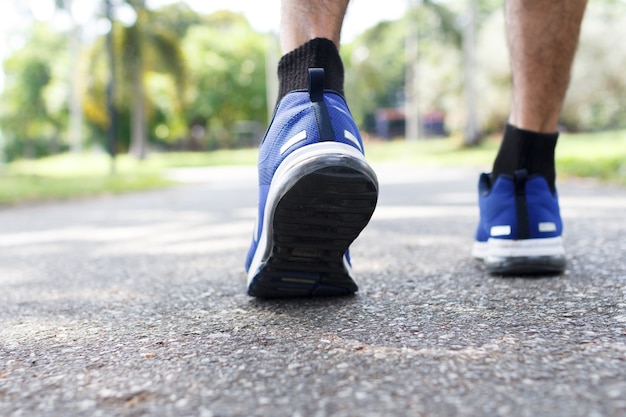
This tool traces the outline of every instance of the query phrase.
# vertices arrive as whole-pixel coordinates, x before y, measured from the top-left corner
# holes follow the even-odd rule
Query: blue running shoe
[[[488,271],[493,274],[509,275],[518,274],[542,274],[561,273],[565,268],[566,262],[562,239],[562,224],[557,195],[551,191],[545,179],[538,175],[529,176],[526,170],[518,170],[512,176],[500,175],[492,185],[490,174],[482,174],[479,181],[479,197],[480,221],[476,232],[472,255],[485,262]]]
[[[364,157],[362,140],[344,99],[336,92],[324,89],[324,69],[309,69],[309,89],[289,92],[280,102],[260,148],[259,159],[259,212],[251,246],[246,261],[249,295],[268,298],[281,297],[345,295],[356,292],[358,288],[352,276],[348,248],[368,223],[374,211],[378,194],[377,176]]]

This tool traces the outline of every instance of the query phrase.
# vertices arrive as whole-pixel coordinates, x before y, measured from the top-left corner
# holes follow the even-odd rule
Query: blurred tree
[[[0,121],[6,143],[5,151],[9,160],[22,156],[29,158],[58,151],[61,146],[60,137],[65,125],[68,112],[66,98],[66,77],[58,75],[65,74],[69,65],[63,35],[51,31],[44,23],[38,23],[33,25],[26,35],[25,47],[15,51],[4,62],[5,86],[1,96]]]
[[[165,28],[180,39],[183,39],[190,27],[202,24],[204,20],[203,16],[194,11],[186,2],[179,1],[162,7],[154,11],[151,15],[151,23],[163,28]]]
[[[265,99],[265,59],[266,39],[254,31],[242,15],[226,11],[207,16],[198,15],[181,2],[156,10],[144,10],[147,17],[142,19],[138,12],[136,24],[127,28],[118,23],[113,28],[118,61],[118,78],[123,85],[116,94],[117,107],[120,114],[120,138],[131,136],[135,142],[127,143],[134,154],[140,157],[145,150],[148,137],[169,147],[175,145],[192,149],[211,147],[238,146],[234,133],[238,121],[266,122],[267,107]],[[103,103],[105,91],[104,82],[107,73],[103,39],[98,39],[89,53],[88,92],[84,100],[85,115],[100,137],[108,121]],[[238,126],[247,128],[254,125],[246,124]],[[183,22],[175,20],[178,15]]]
[[[586,14],[576,59],[573,70],[572,79],[562,114],[561,121],[564,127],[570,130],[587,130],[616,129],[626,127],[626,78],[623,73],[626,66],[626,44],[617,40],[626,38],[626,1],[605,0],[590,3]]]
[[[138,19],[127,27],[117,21],[113,27],[118,79],[122,85],[115,97],[120,117],[119,132],[128,147],[130,135],[135,137],[133,149],[138,156],[144,155],[148,138],[168,146],[181,138],[196,148],[237,146],[242,144],[233,133],[247,129],[252,132],[250,120],[260,125],[267,121],[266,80],[266,38],[255,32],[242,15],[223,11],[209,16],[200,16],[182,2],[156,10],[147,10],[143,0],[124,0],[133,5]],[[419,30],[419,101],[422,112],[435,109],[445,112],[447,125],[458,132],[463,129],[466,111],[463,96],[461,33],[464,0],[434,1],[422,1],[414,14],[393,22],[381,22],[341,48],[346,68],[346,92],[352,111],[360,125],[373,131],[375,110],[386,107],[401,107],[404,100],[405,66],[404,46],[408,25],[413,25]],[[55,32],[45,25],[37,24],[29,28],[23,48],[14,50],[4,63],[6,79],[0,102],[0,121],[9,156],[34,156],[65,147],[68,128],[68,75],[71,61],[65,32]],[[563,125],[574,130],[626,127],[626,79],[622,74],[626,61],[626,46],[616,41],[625,30],[626,2],[614,0],[599,0],[589,4],[573,77],[562,117]],[[508,116],[510,97],[510,72],[503,25],[502,0],[478,0],[477,95],[481,131],[500,130]],[[89,140],[104,141],[104,130],[108,123],[105,102],[105,87],[108,71],[103,37],[92,42],[83,59],[89,65],[82,77],[86,78],[83,107],[89,129],[84,136]]]
[[[131,136],[130,153],[140,159],[144,158],[147,151],[148,137],[146,117],[147,105],[147,99],[145,89],[145,79],[147,71],[165,72],[174,78],[177,89],[177,98],[181,105],[184,100],[185,68],[180,42],[180,37],[171,26],[163,24],[168,20],[154,17],[159,13],[148,10],[144,0],[126,0],[134,9],[137,15],[135,23],[131,26],[123,29],[123,45],[122,62],[131,104]]]
[[[70,146],[73,152],[77,153],[81,151],[83,139],[83,116],[81,98],[81,83],[82,79],[81,75],[80,60],[83,40],[82,39],[83,29],[79,21],[73,8],[77,0],[55,0],[55,5],[58,10],[64,11],[71,21],[71,28],[66,35],[68,39],[70,59],[71,62],[68,74],[69,130],[68,135]]]
[[[119,150],[127,149],[137,158],[145,158],[150,138],[166,139],[172,133],[182,133],[170,127],[182,125],[183,109],[186,103],[187,69],[181,46],[182,37],[189,27],[202,19],[184,3],[177,3],[158,10],[148,10],[143,0],[128,0],[137,14],[135,22],[128,27],[119,22],[114,22],[112,29],[118,85],[115,92],[115,105],[119,116],[117,132]],[[87,87],[83,101],[84,111],[89,124],[100,141],[104,141],[104,131],[109,123],[106,106],[106,83],[108,71],[105,38],[99,36],[87,52],[88,56]],[[156,134],[157,126],[168,126],[166,136]]]
[[[626,3],[618,0],[597,0],[588,4],[582,28],[578,51],[574,64],[572,78],[566,98],[561,118],[561,122],[564,128],[572,131],[626,128],[626,78],[623,74],[623,70],[626,65],[626,44],[615,41],[626,35]],[[502,13],[496,12],[489,17],[481,31],[478,42],[479,81],[480,87],[479,104],[482,129],[489,131],[497,131],[501,129],[508,118],[511,96],[511,75],[504,29],[504,18]]]
[[[450,97],[457,99],[462,92],[462,79],[458,70],[461,65],[460,47],[462,38],[455,13],[443,4],[432,1],[424,1],[398,21],[382,22],[367,30],[350,44],[344,46],[341,50],[346,68],[346,93],[357,121],[369,131],[373,131],[376,109],[391,107],[401,107],[405,99],[405,62],[404,47],[409,25],[416,29],[419,46],[417,90],[420,113],[426,110],[439,109],[447,112],[458,108],[451,109],[453,101]]]
[[[238,146],[232,134],[235,124],[239,121],[249,121],[266,122],[267,116],[265,81],[265,60],[266,40],[252,29],[246,19],[241,15],[226,11],[209,15],[203,25],[192,27],[183,42],[183,46],[191,74],[190,84],[194,86],[190,93],[189,105],[185,111],[186,119],[190,125],[191,139],[198,140],[210,140],[213,147]]]
[[[382,22],[367,30],[352,43],[342,46],[341,52],[346,70],[346,84],[345,89],[347,98],[356,121],[368,131],[374,131],[374,116],[377,108],[398,107],[402,99],[404,84],[404,59],[403,52],[406,27],[404,20],[398,22]]]

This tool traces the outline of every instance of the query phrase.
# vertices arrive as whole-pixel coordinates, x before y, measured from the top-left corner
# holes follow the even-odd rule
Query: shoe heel
[[[370,176],[354,168],[337,166],[320,168],[302,177],[287,191],[277,204],[273,221],[273,243],[272,254],[264,266],[250,283],[248,291],[250,295],[263,297],[327,296],[346,295],[356,292],[358,288],[351,276],[343,255],[370,220],[377,202],[377,185]]]

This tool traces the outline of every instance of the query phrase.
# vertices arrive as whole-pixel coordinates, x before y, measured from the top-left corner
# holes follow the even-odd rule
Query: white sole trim
[[[254,278],[271,257],[272,243],[273,238],[270,223],[274,217],[274,210],[279,201],[292,187],[298,180],[310,173],[322,168],[336,166],[346,166],[360,169],[377,183],[376,175],[365,159],[362,153],[350,145],[337,142],[322,142],[304,146],[287,156],[281,163],[272,178],[264,210],[263,221],[257,247],[248,271],[248,287]],[[348,272],[352,272],[344,255],[344,263]]]
[[[545,257],[560,257],[565,255],[562,238],[562,237],[515,240],[499,239],[490,238],[487,242],[474,242],[472,250],[472,256],[486,261],[507,258],[522,258]]]

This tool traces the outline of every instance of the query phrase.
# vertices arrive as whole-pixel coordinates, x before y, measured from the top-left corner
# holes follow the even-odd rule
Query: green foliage
[[[626,2],[615,3],[609,2],[604,4],[591,2],[588,6],[573,72],[572,79],[562,117],[563,124],[572,130],[587,130],[616,129],[626,127],[626,78],[623,73],[626,66],[626,44],[617,40],[626,38],[626,26],[623,22],[626,18]]]
[[[462,102],[462,81],[459,69],[461,56],[459,48],[461,37],[454,13],[443,4],[437,2],[427,1],[407,14],[402,20],[390,22],[382,22],[366,31],[350,44],[341,48],[346,70],[346,94],[353,113],[359,125],[373,131],[374,116],[377,109],[392,107],[402,107],[404,99],[405,73],[405,44],[410,25],[418,28],[418,93],[421,111],[442,110],[448,113],[454,113]]]
[[[557,165],[559,173],[563,176],[582,177],[592,177],[619,183],[626,184],[626,130],[608,131],[597,133],[566,134],[559,138],[559,145],[557,149]]]
[[[181,48],[181,40],[190,26],[199,22],[202,18],[182,3],[176,3],[155,11],[146,9],[141,1],[129,2],[136,9],[137,21],[129,28],[115,22],[113,29],[117,85],[115,96],[116,109],[119,116],[117,133],[118,151],[123,151],[130,147],[133,118],[139,117],[136,123],[145,126],[149,138],[153,141],[171,141],[185,132],[182,110],[186,103],[185,93],[187,77],[186,61]],[[105,98],[108,76],[108,66],[104,38],[96,40],[88,52],[89,57],[88,87],[83,100],[87,121],[100,143],[104,144],[105,131],[109,123]],[[166,135],[158,135],[158,126],[168,126]]]
[[[118,152],[129,149],[131,133],[143,125],[153,148],[171,150],[228,148],[250,145],[254,140],[237,138],[240,130],[256,138],[259,128],[267,123],[266,74],[266,54],[270,40],[254,31],[242,15],[226,11],[204,16],[195,12],[183,1],[155,10],[146,9],[144,0],[126,0],[138,12],[135,24],[127,28],[118,22],[113,27],[118,85],[115,100],[118,115]],[[454,132],[462,131],[466,112],[463,93],[461,37],[468,2],[464,0],[424,0],[403,18],[392,22],[382,22],[364,32],[351,43],[342,46],[341,52],[346,70],[346,93],[351,109],[361,128],[373,130],[374,116],[378,108],[402,107],[404,99],[406,34],[412,26],[418,31],[418,94],[420,111],[442,110],[446,115],[446,126]],[[43,24],[32,24],[24,35],[25,46],[12,52],[4,62],[5,88],[0,97],[0,126],[7,159],[41,156],[67,149],[69,124],[67,103],[71,84],[77,86],[82,93],[85,144],[103,147],[109,122],[105,104],[108,67],[104,37],[90,41],[80,59],[80,76],[73,79],[68,44],[70,34],[56,32]],[[619,0],[598,0],[589,4],[571,85],[562,116],[563,125],[573,131],[626,127],[626,78],[622,75],[626,62],[626,45],[618,41],[626,35],[626,2]],[[508,118],[511,79],[504,31],[503,0],[477,0],[478,11],[477,106],[482,131],[497,132]],[[57,0],[58,7],[67,7],[68,1]]]
[[[192,26],[183,42],[183,48],[191,74],[190,83],[195,87],[190,92],[190,101],[185,113],[187,121],[197,128],[209,130],[200,139],[210,147],[231,147],[235,146],[232,130],[236,122],[242,120],[266,121],[265,60],[266,40],[253,31],[243,16],[224,11],[209,16],[203,26]]]
[[[167,5],[154,11],[150,15],[150,24],[160,28],[160,32],[169,32],[179,39],[183,39],[188,32],[189,28],[203,23],[203,17],[191,9],[189,5],[185,2],[179,2]]]
[[[0,206],[28,202],[39,202],[49,200],[59,200],[71,198],[108,194],[115,194],[159,188],[172,184],[157,174],[146,174],[144,175],[102,176],[71,178],[63,178],[28,176],[0,176]]]
[[[352,43],[343,47],[341,51],[346,69],[345,85],[346,95],[351,106],[351,110],[358,124],[372,128],[373,118],[375,112],[378,108],[393,107],[397,104],[399,95],[403,93],[404,83],[404,45],[406,33],[406,25],[395,22],[382,22],[366,31]]]
[[[26,41],[30,47],[16,51],[4,62],[5,88],[1,95],[0,124],[6,142],[5,147],[6,156],[9,160],[19,157],[35,157],[60,148],[63,120],[67,113],[67,108],[63,99],[63,81],[59,82],[59,74],[67,70],[64,45],[62,36],[49,30],[45,24],[36,24]]]
[[[118,158],[117,164],[116,175],[109,175],[111,162],[106,154],[75,155],[67,154],[61,154],[36,160],[20,160],[8,164],[0,177],[0,205],[12,204],[35,201],[54,200],[144,190],[164,187],[173,183],[164,178],[160,169],[149,164],[144,164],[127,156]]]
[[[427,29],[422,31],[421,37],[433,38],[437,38],[450,43],[457,48],[461,48],[462,42],[462,30],[459,26],[459,16],[446,5],[439,1],[427,0],[423,0],[423,7],[415,10],[412,17],[409,13],[409,17],[413,23]]]
[[[168,168],[232,165],[254,166],[257,158],[257,149],[238,149],[198,153],[182,152],[152,154],[142,162],[128,156],[120,156],[117,165],[117,176],[108,176],[110,161],[105,154],[94,154],[78,156],[67,154],[44,158],[36,161],[18,161],[7,164],[4,174],[0,174],[0,206],[5,204],[142,190],[170,185],[164,174]],[[559,178],[576,177],[593,177],[626,185],[626,130],[585,134],[565,134],[561,136],[557,150],[557,168]],[[461,137],[453,137],[449,139],[409,142],[405,141],[371,142],[366,143],[368,158],[374,165],[383,164],[454,167],[467,166],[488,170],[500,144],[496,137],[472,148],[463,147]]]
[[[137,24],[127,28],[117,23],[114,28],[115,46],[117,57],[117,72],[120,85],[116,93],[116,106],[120,116],[118,138],[121,148],[128,149],[131,135],[131,108],[138,93],[135,66],[140,65],[146,101],[145,110],[147,132],[152,143],[160,143],[164,148],[177,147],[201,149],[242,145],[234,142],[233,128],[239,120],[254,120],[262,124],[266,122],[265,77],[265,38],[254,32],[242,15],[226,12],[220,12],[207,16],[200,16],[180,2],[157,10],[138,10]],[[89,87],[84,100],[85,113],[93,132],[104,140],[104,131],[108,123],[104,99],[107,76],[107,66],[103,40],[98,40],[90,51]]]
[[[556,152],[556,164],[558,177],[562,179],[574,177],[594,178],[626,185],[626,130],[593,133],[561,134]],[[463,146],[461,138],[455,137],[443,140],[409,142],[405,141],[379,142],[370,143],[366,146],[369,160],[374,164],[387,163],[426,166],[473,166],[488,171],[496,155],[499,145],[499,134],[475,147],[467,148]]]
[[[626,36],[626,26],[624,22],[626,15],[626,3],[620,1],[603,0],[588,3],[571,81],[561,117],[561,124],[569,131],[580,131],[626,128],[626,78],[623,74],[626,63],[626,44],[618,41]],[[505,36],[503,13],[493,13],[483,26],[478,43],[481,94],[479,105],[483,128],[489,131],[497,131],[507,120],[511,96],[510,91],[511,75]]]

